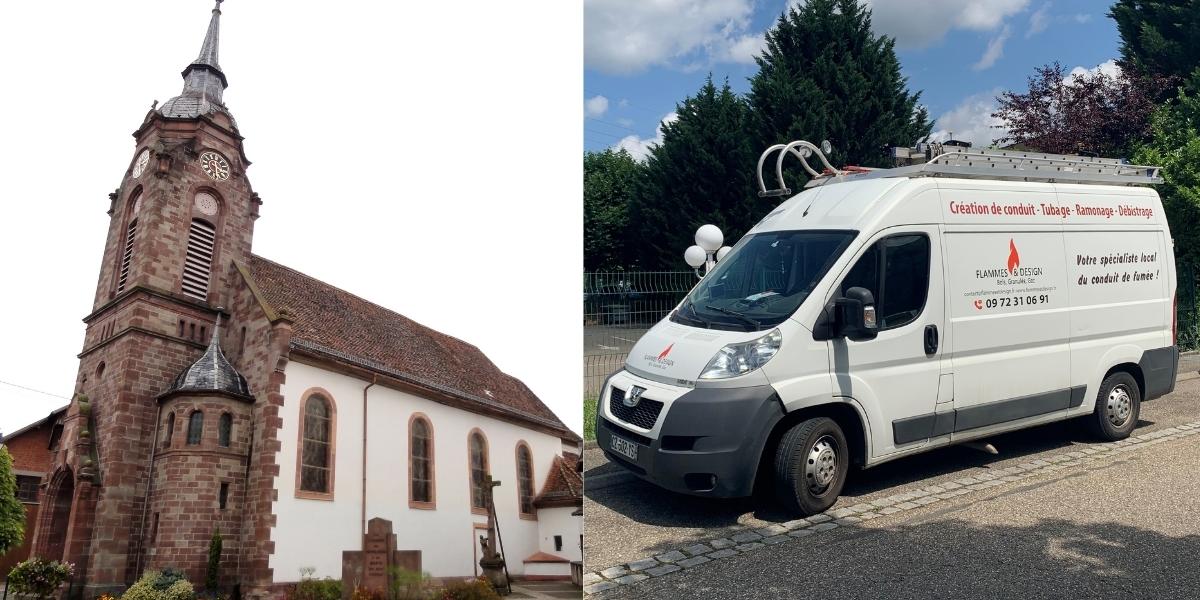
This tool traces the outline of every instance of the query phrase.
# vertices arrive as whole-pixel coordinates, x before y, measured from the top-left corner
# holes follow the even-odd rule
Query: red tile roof
[[[534,505],[539,508],[574,506],[582,506],[583,478],[578,469],[579,456],[566,452],[564,456],[556,456],[546,481],[541,491],[534,500]]]
[[[565,558],[544,552],[539,551],[523,560],[524,563],[563,563],[570,562]]]
[[[292,346],[357,366],[380,370],[417,385],[449,394],[487,411],[499,411],[558,430],[565,439],[579,440],[539,398],[521,381],[504,373],[475,346],[424,326],[400,314],[272,261],[252,255],[248,268],[253,287],[270,308],[294,321]]]

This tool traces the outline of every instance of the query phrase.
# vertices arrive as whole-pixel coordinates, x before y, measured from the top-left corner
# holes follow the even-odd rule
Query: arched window
[[[229,447],[231,442],[233,419],[232,415],[229,413],[224,413],[220,416],[218,435],[218,442],[221,447]]]
[[[175,425],[175,416],[174,412],[170,412],[167,416],[165,427],[166,431],[164,441],[164,447],[170,447],[172,442]]]
[[[332,403],[328,397],[318,392],[306,396],[302,404],[301,442],[300,447],[299,492],[307,493],[307,497],[325,498],[333,493],[333,448],[334,412]]]
[[[203,428],[203,413],[200,411],[195,411],[190,414],[187,435],[187,445],[197,445],[201,443]]]
[[[485,486],[489,468],[487,440],[479,430],[473,430],[469,436],[469,460],[472,498],[471,503],[473,512],[486,513],[487,508]]]
[[[534,517],[536,513],[533,505],[534,493],[534,480],[531,451],[524,441],[518,443],[516,450],[516,456],[519,504],[519,509],[521,517]]]
[[[434,451],[433,436],[433,431],[429,421],[424,415],[414,414],[410,421],[409,429],[410,441],[410,507],[417,508],[433,508],[435,503]]]
[[[202,301],[207,299],[215,242],[215,228],[209,223],[200,219],[193,219],[190,228],[182,282],[182,290],[185,295]],[[201,195],[208,194],[197,194],[197,203]]]
[[[141,189],[134,192],[134,199],[131,205],[131,215],[126,229],[124,243],[121,260],[117,288],[118,293],[123,292],[129,280],[134,243],[136,236],[138,217],[142,203],[141,194]]]

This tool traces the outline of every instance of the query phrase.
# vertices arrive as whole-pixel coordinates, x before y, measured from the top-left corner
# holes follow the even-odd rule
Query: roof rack
[[[1122,159],[1092,157],[994,149],[973,149],[964,146],[923,143],[914,148],[894,147],[892,153],[897,164],[896,168],[839,170],[830,166],[824,154],[809,142],[799,141],[769,147],[759,159],[758,178],[761,197],[790,196],[792,192],[783,184],[782,159],[789,152],[799,157],[812,179],[804,187],[810,187],[861,179],[910,177],[945,177],[998,180],[1032,181],[1119,185],[1149,185],[1161,183],[1160,166],[1131,165]],[[776,164],[777,189],[767,190],[763,182],[762,167],[767,156],[777,150],[782,150]],[[795,147],[801,147],[817,153],[826,169],[818,174]]]

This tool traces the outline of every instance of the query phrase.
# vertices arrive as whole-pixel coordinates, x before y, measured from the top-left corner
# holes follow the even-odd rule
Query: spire
[[[216,0],[216,4],[212,11],[212,16],[210,22],[199,56],[193,64],[210,66],[219,71],[218,57],[219,49],[219,20],[221,13],[220,7],[222,0]]]
[[[162,116],[180,118],[192,118],[218,110],[228,113],[223,104],[223,92],[228,86],[227,80],[219,65],[219,42],[221,7],[222,0],[216,0],[208,28],[199,54],[195,60],[186,67],[182,73],[185,84],[182,93],[163,104],[159,111]]]

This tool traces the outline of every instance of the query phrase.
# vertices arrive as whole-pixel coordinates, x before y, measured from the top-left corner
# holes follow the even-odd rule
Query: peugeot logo
[[[646,391],[645,388],[637,386],[632,386],[630,390],[626,394],[622,401],[625,406],[631,408],[635,407],[639,404],[642,394]]]

